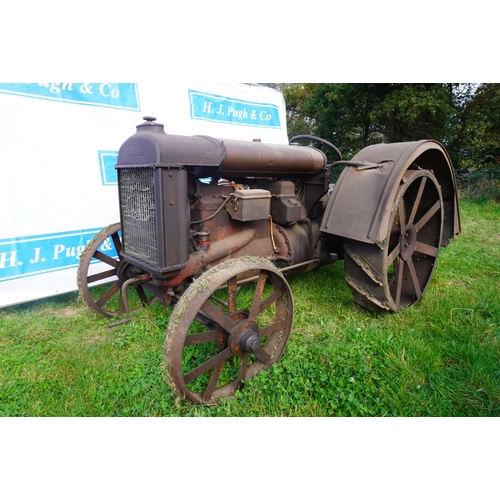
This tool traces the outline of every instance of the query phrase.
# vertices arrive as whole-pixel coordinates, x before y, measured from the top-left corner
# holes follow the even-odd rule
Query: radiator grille
[[[123,251],[127,254],[153,266],[158,266],[158,249],[156,219],[155,194],[154,177],[152,168],[119,169],[119,190],[121,207],[123,234]]]

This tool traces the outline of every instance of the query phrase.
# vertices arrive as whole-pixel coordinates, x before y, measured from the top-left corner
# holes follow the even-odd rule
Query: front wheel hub
[[[233,354],[237,356],[242,356],[246,353],[254,352],[262,347],[258,333],[259,329],[255,321],[249,320],[245,320],[240,323],[233,334],[230,336],[229,343],[230,348]]]
[[[246,329],[241,335],[239,340],[239,344],[241,348],[244,352],[253,352],[261,348],[260,340],[258,335],[252,329]]]
[[[138,276],[137,269],[131,264],[124,260],[120,262],[117,270],[117,274],[120,285],[124,285],[122,284],[129,279],[134,278]]]

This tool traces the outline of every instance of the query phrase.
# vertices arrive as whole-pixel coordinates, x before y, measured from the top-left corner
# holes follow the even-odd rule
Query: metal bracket
[[[130,311],[126,293],[128,286],[144,282],[151,280],[151,275],[144,274],[136,278],[132,278],[124,282],[121,289],[121,299],[125,308],[126,318],[112,323],[107,326],[111,328],[131,321]],[[143,302],[142,299],[141,297],[141,302]]]
[[[377,163],[362,161],[338,161],[332,164],[332,167],[339,165],[343,165],[347,166],[356,167],[358,171],[384,167],[386,163],[394,163],[394,160],[383,160]]]

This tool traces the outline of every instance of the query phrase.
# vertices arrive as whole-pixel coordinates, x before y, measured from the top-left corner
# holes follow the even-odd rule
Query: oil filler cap
[[[163,130],[164,126],[163,124],[156,122],[155,123],[156,117],[150,116],[144,116],[143,118],[145,121],[139,125],[138,124],[137,128],[144,127],[157,127]],[[152,131],[157,129],[151,129]]]

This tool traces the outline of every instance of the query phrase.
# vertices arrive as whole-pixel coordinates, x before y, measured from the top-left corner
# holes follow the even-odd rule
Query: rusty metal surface
[[[138,126],[135,134],[125,141],[119,149],[117,168],[157,166],[172,167],[186,166],[190,172],[199,177],[207,177],[216,174],[223,177],[285,175],[312,175],[325,167],[327,162],[326,156],[320,150],[310,147],[281,145],[213,138],[208,136],[184,136],[165,133],[164,126],[154,121],[155,117],[145,117],[146,121]]]
[[[188,198],[188,173],[183,167],[167,168],[132,168],[120,168],[118,178],[120,208],[123,236],[123,253],[130,262],[157,276],[184,268],[189,258],[189,242],[190,210]]]
[[[105,228],[95,235],[81,254],[77,272],[77,284],[80,296],[91,309],[101,315],[108,317],[117,317],[128,311],[128,304],[123,299],[123,286],[127,281],[134,280],[137,284],[133,288],[144,306],[147,301],[144,291],[144,287],[153,293],[159,292],[147,282],[151,279],[148,275],[138,277],[135,268],[126,261],[121,254],[122,244],[120,237],[121,223],[114,223]],[[115,251],[118,256],[116,260],[98,250],[106,240],[108,246]],[[97,263],[101,264],[101,269],[95,271],[95,266],[91,269],[91,263]],[[90,288],[97,285],[97,288]]]
[[[218,176],[227,177],[251,176],[255,177],[312,175],[320,171],[326,166],[327,158],[320,150],[310,147],[271,144],[231,140],[223,140],[226,150],[226,156],[217,171]]]
[[[123,314],[124,310],[124,306],[121,300],[111,306],[107,303],[112,297],[120,294],[120,284],[118,278],[118,272],[120,264],[123,258],[119,261],[115,261],[99,251],[99,248],[106,239],[110,238],[118,254],[121,250],[122,245],[118,235],[121,226],[119,222],[110,225],[95,235],[93,239],[89,242],[84,251],[81,255],[77,272],[77,283],[80,296],[91,309],[104,316],[113,317]],[[108,269],[95,273],[90,273],[90,264],[93,259],[100,260],[108,265]],[[90,286],[97,284],[106,283],[106,287],[98,297],[95,293],[91,293]],[[109,282],[109,278],[115,278],[113,281]]]
[[[370,243],[376,243],[384,238],[389,224],[389,219],[398,188],[405,171],[409,168],[419,168],[433,171],[442,189],[445,215],[444,236],[448,241],[460,232],[460,227],[455,177],[449,156],[443,147],[435,141],[426,140],[414,142],[376,145],[365,148],[355,156],[352,160],[374,163],[383,167],[364,170],[346,166],[335,186],[324,215],[321,230],[327,233]]]
[[[444,206],[440,187],[434,175],[426,170],[407,170],[399,187],[391,214],[387,233],[379,244],[370,244],[353,240],[346,240],[344,262],[347,281],[357,302],[369,309],[378,311],[383,310],[397,312],[403,308],[418,303],[425,292],[435,271],[443,234],[444,214]]]
[[[257,220],[268,219],[270,215],[271,211],[270,205],[271,201],[271,195],[269,191],[261,189],[242,189],[234,191],[230,197],[229,202],[226,207],[226,209],[230,214],[232,219],[244,222]]]
[[[170,134],[166,134],[163,125],[155,122],[153,117],[144,117],[146,121],[138,126],[135,134],[128,138],[119,149],[117,164],[116,168],[129,167],[133,166],[138,167],[157,165],[176,167],[190,165],[199,168],[199,173],[203,175],[215,170],[209,167],[216,167],[220,165],[225,155],[225,149],[221,142],[208,136],[186,136]]]
[[[187,278],[195,275],[202,271],[205,267],[230,255],[235,254],[242,248],[248,245],[255,238],[255,230],[250,228],[237,233],[220,240],[216,241],[208,247],[191,253],[188,263],[183,270],[173,278],[166,280],[162,283],[163,286],[173,288],[182,283]]]
[[[206,272],[189,287],[173,311],[167,330],[164,347],[165,363],[167,373],[171,386],[182,397],[201,404],[212,404],[222,397],[232,397],[244,381],[253,377],[280,359],[289,337],[293,321],[293,301],[290,287],[281,273],[267,259],[251,258],[242,258],[222,263]],[[254,273],[257,279],[256,284],[248,283],[238,285],[239,277],[250,272]],[[222,305],[219,297],[216,301],[211,300],[219,288],[226,286],[226,298]],[[250,302],[239,302],[249,296],[242,291],[241,286],[251,288]],[[194,334],[189,329],[194,322],[199,326]],[[266,281],[270,290],[264,293]]]
[[[371,310],[397,312],[420,301],[430,283],[440,251],[460,230],[456,184],[451,160],[442,145],[432,140],[371,146],[362,150],[350,161],[342,162],[346,166],[332,191],[328,182],[331,165],[322,151],[311,147],[216,139],[204,136],[189,137],[167,134],[153,117],[146,117],[135,134],[124,142],[118,154],[118,175],[121,221],[95,236],[82,254],[78,271],[78,287],[83,298],[94,311],[111,318],[126,313],[129,319],[128,303],[122,299],[128,288],[135,288],[143,305],[147,302],[144,288],[167,305],[174,304],[165,339],[165,365],[170,383],[177,394],[195,403],[212,404],[222,397],[232,397],[245,381],[278,360],[283,352],[293,324],[293,298],[285,276],[301,273],[344,259],[345,277],[356,302]],[[111,259],[98,250],[107,238],[115,245],[119,260]],[[106,269],[91,275],[90,264],[97,259]],[[328,146],[341,158],[340,152],[328,142],[314,138]],[[103,283],[97,295],[89,287]]]

